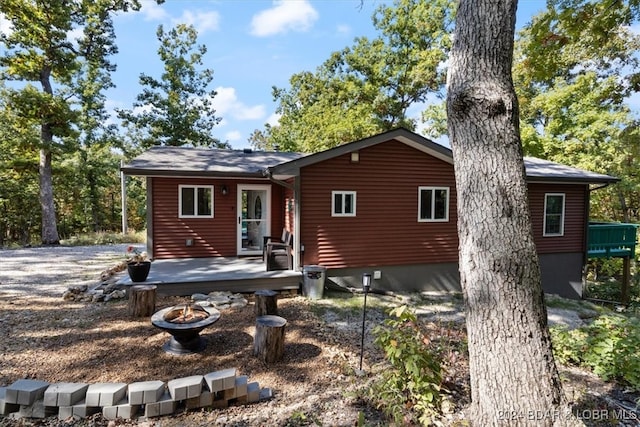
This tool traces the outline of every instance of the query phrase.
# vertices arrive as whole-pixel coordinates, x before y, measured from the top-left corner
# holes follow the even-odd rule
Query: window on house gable
[[[356,216],[356,191],[332,191],[332,216]]]
[[[565,194],[561,193],[545,193],[544,220],[544,236],[564,236],[564,224],[565,202]]]
[[[418,187],[418,222],[444,222],[448,221],[449,207],[449,187]]]
[[[200,217],[213,218],[213,202],[214,186],[197,186],[179,185],[179,218],[195,218]]]

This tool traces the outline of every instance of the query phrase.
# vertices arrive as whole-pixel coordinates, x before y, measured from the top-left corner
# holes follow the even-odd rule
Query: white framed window
[[[214,214],[214,204],[213,199],[214,191],[214,187],[209,185],[205,186],[179,185],[179,218],[213,218]]]
[[[447,222],[449,219],[449,187],[436,187],[420,186],[418,189],[418,222]]]
[[[565,193],[545,193],[544,216],[544,221],[543,236],[563,236],[564,234],[565,200]]]
[[[356,191],[332,191],[332,216],[337,217],[351,217],[356,216]]]

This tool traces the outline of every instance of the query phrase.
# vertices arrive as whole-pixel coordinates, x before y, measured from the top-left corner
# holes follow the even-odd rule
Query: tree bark
[[[47,245],[55,245],[59,244],[59,235],[57,229],[57,223],[53,193],[52,154],[48,148],[42,147],[40,150],[39,175],[39,198],[41,207],[42,221],[42,227],[41,236],[42,244]],[[43,129],[43,134],[46,132]]]
[[[130,316],[134,318],[151,316],[155,312],[156,298],[156,291],[157,287],[154,285],[135,285],[130,288],[128,300],[128,311]]]
[[[254,293],[255,297],[255,311],[256,317],[267,315],[277,315],[277,301],[278,293],[274,291],[270,290],[259,290]]]
[[[278,361],[282,359],[284,352],[284,344],[286,320],[282,317],[271,315],[260,316],[256,320],[256,328],[254,340],[254,349],[253,354],[265,362],[270,363]]]
[[[41,217],[42,227],[41,234],[42,244],[47,245],[55,245],[59,244],[59,238],[55,208],[53,185],[52,158],[51,147],[53,143],[53,139],[52,124],[45,120],[41,125],[41,141],[39,171],[39,199],[41,207]],[[53,92],[50,81],[51,70],[45,66],[40,73],[40,81],[44,92],[51,95]]]
[[[538,259],[530,220],[526,179],[519,130],[519,111],[511,74],[517,0],[461,0],[457,14],[454,44],[450,58],[447,97],[447,107],[449,136],[454,156],[457,197],[460,277],[465,299],[470,363],[472,404],[468,416],[474,425],[528,425],[545,426],[578,424],[577,420],[570,415],[552,353]]]

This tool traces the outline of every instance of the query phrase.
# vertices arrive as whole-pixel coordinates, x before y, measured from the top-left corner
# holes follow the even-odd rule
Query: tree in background
[[[19,242],[23,244],[29,244],[31,240],[31,233],[34,227],[32,223],[40,221],[38,198],[38,152],[39,140],[38,123],[34,120],[29,123],[17,116],[15,111],[8,104],[8,95],[4,86],[0,81],[0,129],[2,129],[2,138],[0,138],[0,247],[7,242]]]
[[[554,0],[547,3],[547,10],[536,16],[520,32],[516,40],[513,74],[520,105],[520,126],[525,154],[620,177],[621,183],[593,193],[591,217],[600,220],[640,221],[640,178],[636,172],[640,166],[640,139],[637,131],[638,123],[628,106],[628,98],[639,90],[640,76],[638,70],[639,37],[631,31],[631,24],[640,17],[638,0],[609,0],[605,1],[583,0]],[[430,137],[438,137],[447,133],[446,116],[442,105],[434,105],[427,108],[422,114]]]
[[[70,31],[84,26],[91,27],[93,20],[101,18],[94,14],[106,9],[110,12],[140,7],[138,0],[100,0],[96,2],[88,0],[72,2],[61,0],[4,0],[0,4],[0,11],[11,24],[12,28],[0,34],[0,42],[5,46],[0,61],[2,78],[22,82],[21,88],[12,87],[6,90],[6,107],[12,111],[11,117],[19,119],[26,128],[36,123],[39,128],[40,137],[38,141],[26,140],[30,150],[36,149],[39,153],[39,198],[41,210],[41,239],[43,244],[55,244],[59,243],[54,195],[53,158],[61,153],[74,151],[77,147],[77,124],[80,119],[72,104],[76,101],[74,83],[82,67],[82,56],[69,38]],[[96,60],[100,47],[92,46],[94,57],[86,60]],[[94,38],[94,42],[105,42],[104,38]],[[108,48],[102,52],[108,54]]]
[[[512,64],[517,0],[461,0],[457,14],[454,43],[450,57],[447,85],[447,111],[449,135],[453,151],[457,194],[460,276],[465,300],[472,402],[469,416],[475,425],[526,425],[553,426],[580,424],[571,418],[553,356],[543,296],[538,258],[532,232],[520,135],[518,102],[512,80]],[[527,414],[539,414],[532,421]]]
[[[278,102],[277,112],[281,115],[279,125],[255,131],[250,138],[251,143],[258,148],[279,148],[290,151],[315,152],[399,126],[415,129],[415,121],[407,115],[410,107],[426,101],[429,95],[437,94],[442,88],[445,80],[444,64],[450,44],[450,34],[455,2],[448,0],[395,0],[392,6],[381,5],[373,15],[373,25],[381,34],[372,41],[365,37],[356,38],[353,46],[334,53],[314,73],[304,72],[292,75],[289,89],[273,88],[274,99]]]
[[[216,94],[215,90],[209,88],[213,80],[213,70],[209,69],[197,70],[203,63],[203,57],[208,49],[203,45],[197,45],[197,32],[192,25],[180,24],[166,33],[161,24],[157,29],[157,37],[160,43],[158,54],[164,65],[164,71],[159,80],[144,73],[140,75],[140,83],[144,89],[136,98],[132,110],[118,110],[118,114],[128,128],[126,151],[137,151],[157,145],[181,146],[228,147],[212,136],[214,126],[222,119],[217,117],[211,103]]]
[[[547,2],[547,10],[536,16],[521,32],[516,48],[515,83],[521,106],[521,128],[525,152],[532,155],[620,177],[622,182],[606,190],[594,193],[592,216],[602,219],[638,220],[640,181],[635,172],[640,166],[640,140],[637,134],[637,125],[626,103],[629,96],[637,91],[640,86],[639,58],[640,37],[629,28],[640,16],[637,0],[626,1],[614,0],[597,1],[589,0],[554,0]]]
[[[63,164],[71,174],[68,179],[75,181],[72,203],[67,206],[72,209],[71,216],[80,222],[73,228],[79,231],[99,231],[113,226],[120,218],[115,219],[113,214],[115,210],[114,202],[120,199],[117,189],[119,184],[118,173],[119,159],[110,148],[115,145],[117,130],[114,124],[108,125],[109,115],[105,108],[106,97],[104,91],[114,86],[110,74],[115,71],[116,65],[109,59],[117,53],[116,38],[111,14],[114,6],[110,0],[103,0],[85,3],[86,22],[77,49],[83,59],[74,87],[78,101],[79,118],[78,122],[79,138],[78,150],[73,157],[66,160]],[[81,203],[73,203],[74,199]]]

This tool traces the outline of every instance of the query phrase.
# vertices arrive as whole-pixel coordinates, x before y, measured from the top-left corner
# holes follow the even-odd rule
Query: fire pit
[[[220,312],[214,308],[188,304],[182,304],[163,309],[153,314],[151,318],[152,325],[171,334],[171,339],[162,347],[166,352],[178,355],[190,354],[201,351],[205,348],[206,344],[204,340],[199,336],[201,330],[217,321],[220,317]]]

